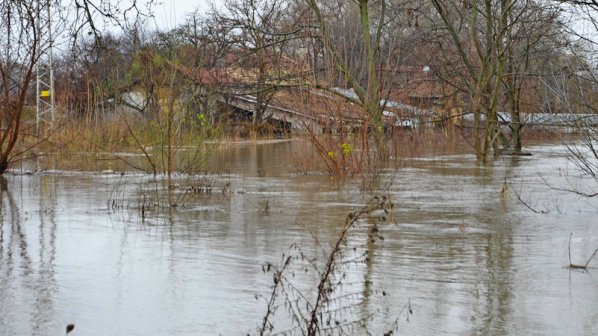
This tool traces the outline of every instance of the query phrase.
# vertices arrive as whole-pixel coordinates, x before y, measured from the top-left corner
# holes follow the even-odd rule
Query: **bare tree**
[[[451,46],[442,50],[456,53],[463,70],[459,75],[461,82],[469,96],[472,111],[474,115],[474,146],[478,158],[484,162],[488,160],[491,149],[499,153],[499,145],[497,141],[502,134],[498,126],[497,110],[501,92],[501,82],[506,71],[509,31],[513,11],[516,2],[512,0],[479,0],[457,2],[448,0],[432,0],[435,11],[442,23],[441,27],[445,32],[445,42]]]
[[[330,17],[339,13],[332,12],[330,7],[325,7],[322,3],[315,0],[305,0],[314,15],[313,21],[317,25],[321,40],[327,51],[332,66],[342,77],[349,87],[354,90],[368,118],[366,122],[373,126],[378,145],[381,149],[385,147],[384,132],[382,121],[382,110],[380,103],[383,91],[381,85],[379,73],[380,46],[385,27],[391,18],[387,17],[388,1],[384,0],[380,1],[359,0],[351,4],[347,3],[337,3],[339,12],[356,10],[360,29],[359,34],[353,37],[359,38],[364,61],[363,65],[364,73],[362,77],[351,65],[351,53],[345,54],[337,46],[329,22]],[[372,7],[375,7],[376,15],[372,12]]]
[[[566,146],[569,152],[569,159],[576,169],[576,175],[590,179],[591,183],[584,180],[580,183],[570,179],[567,186],[551,186],[554,188],[571,192],[584,197],[593,198],[598,196],[598,149],[596,145],[598,138],[598,75],[596,53],[598,45],[598,39],[596,35],[598,31],[598,4],[595,0],[584,1],[568,0],[556,2],[560,7],[564,16],[569,16],[569,20],[563,19],[567,25],[568,36],[566,53],[553,61],[550,76],[543,77],[546,105],[573,116],[571,120],[579,136]]]
[[[14,159],[13,151],[20,135],[23,115],[30,92],[29,88],[34,72],[34,67],[39,57],[39,32],[36,26],[36,21],[39,16],[39,4],[35,1],[21,0],[23,1],[5,1],[0,4],[0,48],[1,52],[0,65],[0,88],[1,92],[0,103],[0,174],[4,173]]]
[[[542,66],[558,53],[556,40],[565,40],[560,16],[561,10],[556,6],[533,0],[518,1],[502,0],[480,0],[468,1],[432,0],[434,10],[428,19],[441,22],[435,33],[431,31],[429,37],[435,45],[437,63],[433,64],[442,80],[457,88],[466,95],[467,108],[473,113],[473,144],[478,158],[483,162],[487,162],[492,151],[499,154],[510,148],[512,153],[519,154],[522,148],[521,131],[524,123],[521,119],[523,104],[528,104],[525,108],[532,109],[524,112],[536,112],[539,107],[538,97],[534,96],[544,74]],[[511,141],[498,125],[502,123],[509,125],[511,137]],[[501,119],[500,110],[510,113],[510,118]],[[531,105],[533,98],[537,104]]]
[[[301,13],[305,34],[303,46],[309,57],[318,87],[329,89],[333,86],[348,89],[349,93],[341,91],[343,95],[347,96],[362,109],[361,125],[361,146],[358,150],[364,153],[374,153],[371,158],[377,160],[391,158],[386,126],[392,126],[392,121],[384,116],[387,102],[402,94],[399,89],[404,76],[399,69],[418,66],[423,69],[420,58],[413,56],[420,52],[421,32],[419,25],[419,15],[427,3],[419,0],[385,0],[335,1],[297,0],[295,13]]]
[[[34,69],[44,48],[49,46],[40,43],[43,26],[51,23],[44,21],[49,19],[42,14],[49,5],[66,10],[73,9],[77,15],[71,23],[73,28],[71,36],[74,40],[85,27],[90,27],[92,32],[99,36],[98,20],[104,19],[122,26],[134,23],[141,13],[136,0],[129,1],[127,6],[108,0],[77,0],[68,8],[61,7],[60,1],[54,0],[15,0],[0,2],[0,45],[1,49],[0,64],[0,88],[1,92],[0,101],[0,174],[4,173],[20,156],[26,149],[15,151],[16,145],[23,133],[23,119],[27,104],[32,95],[30,86],[34,73]],[[151,5],[154,1],[147,2]]]
[[[525,102],[524,96],[529,96],[539,81],[538,76],[542,75],[539,65],[547,61],[553,53],[550,49],[556,44],[552,42],[563,38],[561,27],[558,17],[560,12],[557,7],[531,0],[517,2],[509,16],[509,24],[506,34],[507,45],[506,50],[506,65],[505,74],[502,79],[504,94],[506,102],[503,108],[511,114],[509,125],[511,133],[511,145],[513,154],[520,154],[522,150],[522,143],[521,134],[524,123],[521,118],[522,106]],[[527,108],[534,108],[528,105]]]
[[[213,20],[217,25],[217,29],[228,33],[224,36],[230,47],[229,51],[234,60],[234,66],[242,69],[247,75],[244,80],[246,87],[236,94],[255,96],[255,107],[253,117],[254,126],[265,122],[266,110],[275,93],[282,87],[288,85],[287,81],[295,76],[294,66],[289,58],[285,57],[286,48],[290,41],[294,40],[301,29],[290,21],[289,10],[289,1],[283,0],[226,0],[223,5],[224,9],[212,13]]]

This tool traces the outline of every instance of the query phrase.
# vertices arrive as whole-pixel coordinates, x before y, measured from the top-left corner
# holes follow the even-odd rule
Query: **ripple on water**
[[[110,174],[104,175],[49,173],[6,177],[0,233],[0,335],[5,329],[24,336],[43,329],[49,334],[63,334],[66,323],[75,323],[80,334],[177,335],[200,334],[241,334],[253,329],[263,316],[264,302],[255,298],[255,294],[268,295],[273,275],[261,273],[264,262],[279,262],[297,242],[308,255],[317,255],[334,243],[348,213],[369,202],[352,183],[344,187],[324,175],[298,176],[280,170],[283,157],[275,160],[273,172],[268,172],[267,161],[259,163],[248,148],[233,165],[242,173],[209,177],[216,187],[230,183],[231,190],[245,190],[241,193],[199,196],[179,190],[175,194],[181,206],[152,208],[142,221],[138,205],[141,194],[154,191],[152,179],[145,176]],[[594,280],[597,271],[575,272],[567,271],[569,234],[573,232],[571,259],[580,264],[598,247],[598,228],[595,224],[596,208],[581,198],[548,187],[538,175],[548,176],[551,183],[567,183],[564,171],[555,170],[567,161],[558,153],[563,147],[533,147],[534,156],[500,160],[485,168],[479,168],[471,154],[419,160],[409,168],[383,175],[384,190],[396,204],[389,223],[373,219],[364,220],[347,241],[368,257],[367,262],[353,263],[347,271],[347,290],[360,294],[359,310],[376,315],[370,327],[376,335],[399,316],[399,332],[406,335],[465,334],[597,334],[598,289]],[[500,194],[505,178],[533,206],[546,211],[545,215],[533,213],[512,196],[504,198]],[[294,275],[303,291],[312,287],[316,279],[299,268]],[[367,243],[374,223],[379,231],[373,242]],[[410,302],[414,313],[406,323],[405,307]],[[109,200],[117,200],[119,207],[109,208]]]

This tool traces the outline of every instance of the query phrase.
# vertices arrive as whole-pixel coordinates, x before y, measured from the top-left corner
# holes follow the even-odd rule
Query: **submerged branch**
[[[573,264],[571,258],[571,242],[573,233],[570,233],[568,248],[569,265],[568,266],[569,269],[576,269],[587,270],[589,267],[589,265],[592,260],[598,253],[598,248],[596,248],[589,258],[587,260],[585,264],[581,265],[577,264]]]
[[[549,212],[545,210],[540,210],[536,209],[529,204],[529,203],[522,199],[520,192],[516,191],[514,188],[509,188],[514,194],[518,201],[522,204],[528,209],[533,212],[537,214],[546,214]],[[508,184],[512,187],[512,184],[510,183]]]

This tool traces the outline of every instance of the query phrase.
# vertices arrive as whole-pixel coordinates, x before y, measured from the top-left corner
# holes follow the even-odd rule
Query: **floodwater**
[[[261,271],[266,261],[277,265],[294,243],[312,257],[333,246],[349,211],[360,209],[374,195],[389,195],[395,206],[386,221],[366,220],[352,232],[346,243],[367,256],[365,262],[348,263],[343,289],[349,293],[349,308],[333,318],[341,323],[358,320],[362,329],[344,329],[348,334],[363,334],[363,327],[378,335],[396,326],[400,335],[598,335],[598,269],[578,271],[567,269],[569,236],[572,232],[571,259],[582,265],[598,246],[598,203],[548,187],[588,186],[587,181],[577,179],[560,146],[528,147],[534,156],[502,159],[487,167],[478,167],[472,155],[454,154],[409,160],[401,170],[385,170],[376,186],[364,186],[360,180],[340,182],[327,176],[297,174],[289,158],[297,143],[280,143],[260,146],[248,145],[221,152],[212,165],[219,172],[193,179],[181,176],[180,188],[167,195],[155,181],[141,174],[97,173],[51,171],[30,175],[10,174],[0,178],[0,335],[63,335],[66,324],[75,323],[74,335],[242,335],[255,332],[266,311],[266,300],[273,284],[272,274]],[[288,277],[305,296],[313,295],[316,277],[302,271],[304,266],[297,262]],[[276,331],[290,328],[288,311],[281,307],[273,319]],[[375,222],[379,232],[373,242],[367,236]],[[506,179],[509,184],[509,194],[501,193]],[[590,265],[598,268],[598,257]],[[531,211],[518,198],[538,212]]]

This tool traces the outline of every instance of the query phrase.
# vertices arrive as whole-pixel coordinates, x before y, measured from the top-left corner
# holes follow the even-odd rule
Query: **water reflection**
[[[1,201],[0,210],[2,214],[0,221],[0,272],[1,283],[0,298],[0,330],[10,331],[11,334],[47,335],[48,331],[55,321],[54,300],[57,285],[55,277],[54,263],[56,255],[56,224],[53,216],[55,204],[44,204],[53,198],[47,197],[54,185],[51,177],[45,176],[40,185],[39,211],[31,212],[20,207],[13,194],[13,190],[23,191],[24,185],[20,185],[16,188],[10,188],[8,180],[0,176],[0,193]],[[31,225],[31,218],[39,215],[39,225],[36,230]]]
[[[54,308],[54,296],[57,290],[57,283],[55,277],[55,271],[54,267],[56,256],[57,227],[54,215],[57,209],[56,200],[54,196],[55,186],[54,176],[41,176],[40,181],[39,214],[39,256],[38,277],[35,283],[35,290],[37,298],[36,306],[36,310],[33,317],[34,334],[45,335],[53,321],[55,315]]]

